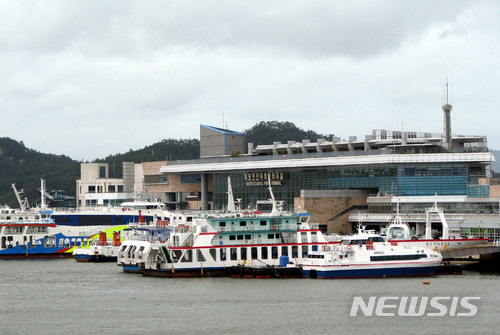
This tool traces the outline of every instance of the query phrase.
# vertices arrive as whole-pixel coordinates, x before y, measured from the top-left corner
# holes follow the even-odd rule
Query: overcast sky
[[[289,121],[301,128],[342,137],[355,136],[363,138],[375,129],[442,132],[443,118],[441,109],[447,77],[449,82],[453,134],[487,136],[490,148],[500,149],[500,1],[211,1],[86,1],[0,1],[0,137],[9,137],[43,153],[63,154],[79,160],[90,160],[141,148],[167,138],[199,138],[199,125],[203,124],[243,131],[262,121]]]

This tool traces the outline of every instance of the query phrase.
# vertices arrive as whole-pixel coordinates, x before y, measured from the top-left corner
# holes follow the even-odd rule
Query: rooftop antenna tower
[[[448,81],[446,81],[445,88],[445,103],[442,107],[443,113],[444,111],[443,133],[443,147],[449,150],[450,149],[452,148],[451,129],[451,115],[452,107],[453,106],[448,103]]]

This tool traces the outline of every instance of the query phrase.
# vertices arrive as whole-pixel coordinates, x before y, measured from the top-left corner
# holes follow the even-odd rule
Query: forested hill
[[[200,142],[196,139],[185,139],[181,140],[171,139],[164,139],[162,141],[138,150],[130,150],[126,153],[122,154],[111,155],[103,159],[96,160],[96,162],[105,162],[109,164],[109,175],[113,178],[122,178],[122,162],[135,162],[135,163],[156,161],[198,159],[200,155]]]
[[[24,189],[30,203],[40,200],[40,195],[39,191],[41,178],[45,179],[47,187],[49,190],[56,190],[60,193],[74,196],[75,192],[75,181],[79,176],[79,162],[63,155],[44,154],[32,149],[27,148],[22,142],[18,142],[9,138],[0,138],[0,204],[7,204],[12,207],[18,206],[11,184],[15,182],[17,189]]]
[[[35,150],[26,148],[24,144],[8,138],[0,138],[0,204],[7,204],[12,207],[17,207],[17,202],[11,187],[11,183],[15,183],[18,189],[23,189],[31,204],[39,200],[40,178],[45,178],[48,192],[55,190],[61,194],[75,196],[76,180],[80,178],[80,162],[65,156],[41,153]],[[200,149],[200,143],[198,139],[166,139],[138,150],[131,150],[122,154],[115,154],[95,161],[109,163],[111,177],[122,178],[122,163],[125,161],[138,163],[152,161],[174,160],[195,159],[199,157]],[[289,122],[268,121],[270,122],[260,122],[251,128],[244,131],[247,143],[252,142],[256,146],[260,144],[271,144],[276,141],[285,142],[290,140],[299,141],[307,138],[314,142],[319,138],[329,139],[334,135],[322,135],[310,130],[306,131]]]
[[[311,130],[307,131],[297,127],[296,125],[290,122],[267,121],[267,122],[262,121],[251,128],[244,131],[246,143],[254,143],[254,146],[265,144],[271,144],[277,141],[284,143],[288,141],[293,141],[300,142],[304,139],[308,139],[312,141],[317,141],[318,138],[322,138],[331,140],[334,135],[332,134],[319,134]]]

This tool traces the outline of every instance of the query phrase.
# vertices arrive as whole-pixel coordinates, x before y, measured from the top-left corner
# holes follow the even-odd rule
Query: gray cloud
[[[0,106],[2,117],[0,136],[9,136],[41,151],[68,155],[74,158],[92,159],[145,146],[164,138],[198,138],[200,123],[222,126],[222,113],[230,128],[242,131],[262,120],[291,121],[303,128],[325,133],[334,133],[345,138],[351,135],[363,136],[378,128],[441,132],[441,109],[444,81],[449,76],[453,109],[452,115],[453,131],[462,134],[488,135],[492,147],[500,148],[500,137],[493,125],[499,121],[497,92],[500,51],[500,5],[492,1],[418,1],[328,1],[234,2],[177,1],[161,2],[109,1],[35,2],[25,1],[0,3]]]

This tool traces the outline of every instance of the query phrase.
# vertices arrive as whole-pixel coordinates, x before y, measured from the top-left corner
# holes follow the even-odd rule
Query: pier
[[[478,255],[481,261],[487,261],[495,259],[500,257],[500,245],[497,241],[493,243],[483,244],[475,246],[459,248],[450,249],[442,251],[443,260],[448,260],[460,258],[460,259],[473,257]]]
[[[456,274],[461,273],[461,269],[480,271],[498,271],[500,268],[500,244],[497,240],[496,242],[474,246],[469,247],[457,248],[442,251],[443,261],[438,272],[445,273],[454,273]]]

